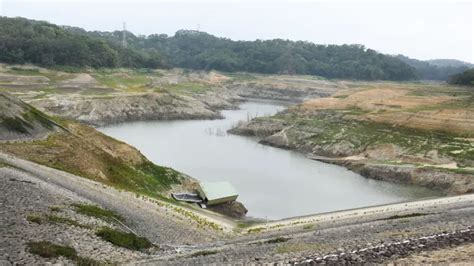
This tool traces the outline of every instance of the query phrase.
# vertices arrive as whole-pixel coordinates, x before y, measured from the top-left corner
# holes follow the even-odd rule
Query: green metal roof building
[[[206,205],[214,205],[237,200],[238,195],[236,189],[228,182],[200,182],[198,189],[199,196],[203,199]]]

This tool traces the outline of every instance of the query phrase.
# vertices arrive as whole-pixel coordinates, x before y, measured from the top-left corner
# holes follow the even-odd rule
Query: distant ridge
[[[269,74],[298,74],[319,76],[332,79],[377,80],[413,80],[417,79],[446,80],[450,76],[464,71],[473,65],[456,60],[446,59],[438,59],[427,61],[412,59],[402,55],[396,56],[385,55],[359,44],[329,45],[320,45],[304,41],[293,41],[280,39],[248,41],[234,41],[230,39],[217,37],[204,32],[192,30],[181,30],[176,32],[174,36],[163,34],[154,34],[147,36],[135,35],[127,30],[126,40],[122,31],[105,32],[95,31],[86,31],[80,28],[67,26],[58,26],[47,22],[18,18],[0,17],[0,62],[19,64],[30,63],[42,66],[61,68],[65,70],[84,67],[103,68],[127,67],[132,68],[169,68],[176,67],[199,70],[217,70],[227,72],[249,72]]]
[[[123,31],[105,32],[88,32],[79,28],[55,25],[47,22],[30,20],[23,18],[0,17],[0,62],[19,64],[28,63],[49,67],[60,67],[64,69],[78,67],[110,68],[119,67],[142,68],[158,68],[177,67],[200,70],[216,70],[228,72],[249,72],[275,74],[299,74],[321,76],[327,78],[367,80],[412,80],[417,78],[415,70],[399,59],[379,53],[362,45],[319,45],[308,42],[277,39],[272,40],[238,41],[218,37],[199,31],[179,30],[173,37],[162,34],[154,34],[147,36],[138,36],[128,31],[126,35],[127,48],[123,46]]]
[[[428,60],[424,61],[410,58],[403,55],[397,55],[396,57],[401,60],[408,64],[416,69],[416,72],[419,77],[424,80],[440,80],[444,81],[448,80],[452,76],[461,73],[474,66],[472,64],[458,60],[452,59],[438,59]]]

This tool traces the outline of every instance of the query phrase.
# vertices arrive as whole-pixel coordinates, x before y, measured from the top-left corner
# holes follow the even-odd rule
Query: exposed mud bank
[[[68,118],[94,125],[101,126],[123,122],[149,120],[171,120],[194,119],[217,119],[221,118],[219,110],[236,108],[235,103],[241,99],[237,96],[226,94],[211,94],[200,96],[195,96],[179,95],[168,93],[145,93],[147,94],[124,95],[109,96],[103,97],[98,96],[92,97],[80,97],[56,96],[44,99],[34,100],[28,102],[39,109],[49,114]]]
[[[257,76],[249,80],[236,80],[228,86],[240,96],[246,98],[251,98],[275,100],[291,102],[302,102],[306,100],[311,99],[330,96],[346,86],[346,85],[340,82],[328,80],[310,76],[273,75],[266,76]]]
[[[368,178],[393,182],[423,186],[439,190],[451,195],[469,193],[474,192],[474,175],[469,171],[457,167],[457,163],[451,158],[438,154],[438,150],[434,149],[425,153],[411,154],[396,143],[365,143],[360,139],[357,132],[344,132],[348,135],[341,137],[342,133],[335,133],[330,136],[334,140],[328,140],[320,135],[325,126],[317,122],[315,126],[308,126],[308,121],[298,125],[297,118],[292,119],[259,118],[246,123],[242,123],[228,132],[241,135],[256,136],[261,138],[260,143],[280,148],[298,151],[312,159],[343,166]],[[341,127],[341,120],[327,121],[335,127]],[[288,116],[294,116],[294,113]],[[361,134],[365,134],[363,130]]]

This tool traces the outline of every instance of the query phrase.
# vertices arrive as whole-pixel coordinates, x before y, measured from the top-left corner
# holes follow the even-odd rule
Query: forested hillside
[[[168,36],[164,34],[154,34],[146,37],[136,36],[127,31],[127,43],[134,48],[149,51],[157,51],[163,55],[171,66],[195,69],[201,69],[208,70],[212,69],[230,72],[239,71],[279,74],[301,74],[316,75],[331,78],[362,79],[369,80],[408,80],[417,78],[413,68],[401,61],[390,56],[384,55],[360,45],[318,45],[308,42],[277,39],[264,41],[260,40],[252,41],[235,41],[225,38],[220,38],[203,32],[184,30],[180,30],[173,36]],[[112,33],[106,32],[91,32],[87,33],[83,30],[83,34],[105,38],[110,41],[116,43],[121,42],[122,32],[118,31]],[[75,27],[74,32],[81,32]]]
[[[461,85],[474,86],[474,68],[467,70],[462,73],[451,76],[449,80],[447,81],[451,84]]]
[[[174,36],[161,35],[137,36],[127,31],[127,48],[123,47],[121,43],[122,32],[87,32],[78,28],[57,26],[49,23],[18,18],[0,17],[0,61],[8,63],[31,63],[44,66],[107,67],[134,67],[141,68],[178,67],[194,69],[229,71],[227,72],[244,71],[262,73],[293,74],[304,74],[315,75],[331,78],[373,80],[408,80],[418,78],[415,69],[398,58],[378,53],[361,45],[318,45],[307,42],[277,39],[264,41],[234,41],[224,38],[219,38],[203,32],[179,30]]]
[[[75,34],[66,30],[62,27],[45,22],[30,20],[22,18],[14,18],[0,17],[0,62],[20,64],[27,63],[32,63],[47,67],[58,66],[66,66],[81,67],[88,66],[97,68],[102,67],[144,67],[157,68],[163,66],[162,60],[157,53],[140,51],[128,48],[124,48],[112,42],[109,42],[102,38],[96,38],[84,35]]]
[[[446,59],[439,59],[423,61],[415,59],[410,58],[402,55],[398,55],[397,58],[403,61],[416,69],[417,74],[421,79],[426,80],[440,80],[444,81],[448,80],[450,76],[460,73],[468,69],[473,66],[471,64],[456,60]]]

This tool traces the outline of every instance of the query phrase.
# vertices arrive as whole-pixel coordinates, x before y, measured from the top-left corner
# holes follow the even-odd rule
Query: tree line
[[[474,86],[474,68],[472,69],[470,69],[458,74],[451,76],[448,81],[451,84],[461,85],[470,86]]]
[[[272,40],[238,41],[217,37],[200,31],[181,30],[170,36],[163,34],[154,34],[147,36],[138,36],[126,31],[126,47],[122,46],[122,31],[106,32],[93,31],[89,32],[77,27],[59,26],[47,22],[30,20],[23,18],[0,17],[0,61],[7,63],[31,63],[48,67],[56,66],[91,67],[97,68],[108,67],[159,68],[179,67],[200,70],[216,70],[228,72],[251,72],[273,74],[301,74],[314,75],[331,78],[367,80],[410,80],[428,77],[428,79],[444,79],[448,77],[437,74],[430,76],[421,70],[420,65],[401,57],[385,55],[361,45],[320,45],[308,42],[277,39]]]
[[[449,59],[440,60],[442,59],[423,61],[406,57],[407,56],[399,55],[396,57],[405,62],[416,69],[416,72],[420,79],[427,80],[437,80],[444,81],[448,80],[450,76],[460,73],[474,66],[473,65],[463,62],[456,60],[447,60]]]
[[[30,20],[22,18],[14,18],[0,17],[0,61],[6,63],[19,64],[30,63],[48,67],[58,66],[87,67],[99,68],[104,67],[143,67],[158,68],[164,66],[163,60],[159,54],[130,48],[124,48],[114,43],[101,38],[97,38],[85,35],[76,34],[69,31],[65,28],[45,22]]]
[[[173,36],[162,34],[154,34],[147,36],[136,36],[127,31],[127,44],[136,49],[156,52],[162,54],[167,64],[172,67],[178,67],[202,70],[217,70],[229,72],[239,71],[272,74],[300,74],[315,75],[330,78],[374,80],[408,80],[417,78],[414,68],[396,58],[382,54],[361,45],[319,45],[308,42],[283,40],[283,39],[247,41],[235,41],[225,38],[220,38],[204,32],[185,30],[180,30]],[[83,32],[83,34],[104,38],[113,43],[119,43],[122,39],[122,31],[114,32]],[[75,32],[81,31],[76,28]]]

